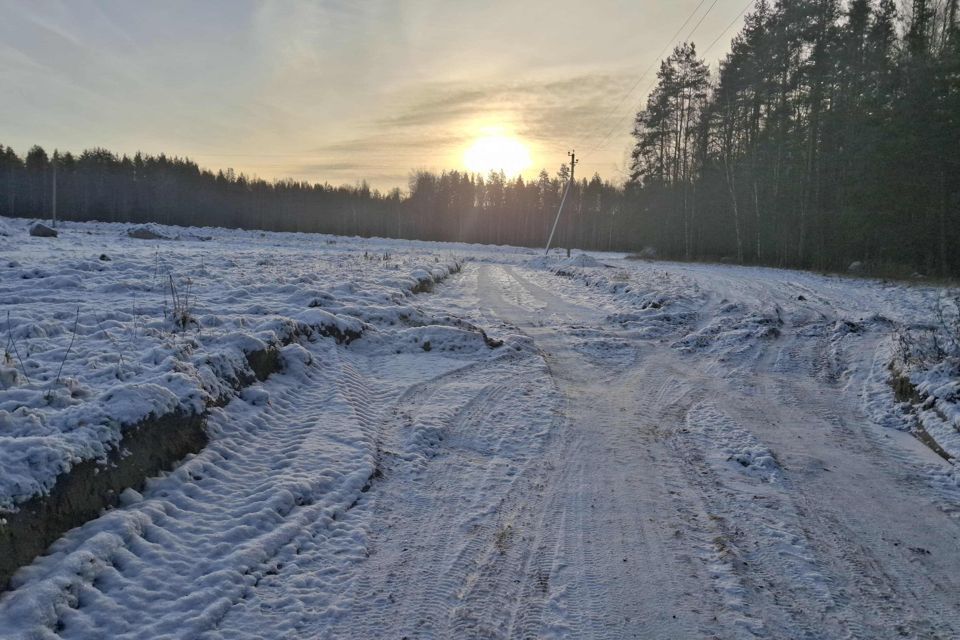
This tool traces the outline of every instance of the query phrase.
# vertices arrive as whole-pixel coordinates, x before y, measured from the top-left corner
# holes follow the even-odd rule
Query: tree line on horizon
[[[33,146],[22,159],[12,148],[0,145],[0,216],[50,218],[53,207],[54,163],[56,170],[58,220],[118,222],[152,222],[188,226],[215,226],[284,231],[535,246],[542,245],[556,214],[569,174],[565,166],[552,178],[544,169],[536,181],[506,177],[502,171],[483,176],[459,171],[413,172],[407,194],[396,188],[385,193],[369,187],[367,183],[339,186],[290,180],[267,181],[235,173],[232,169],[214,172],[201,168],[191,159],[138,153],[132,157],[96,147],[75,155],[68,153],[48,155],[41,146]],[[596,176],[579,181],[567,203],[560,235],[572,245],[597,249],[629,249],[622,232],[627,221],[619,212],[624,190]]]
[[[912,0],[901,12],[893,0],[757,0],[714,79],[692,43],[679,44],[659,68],[657,83],[634,121],[631,175],[624,184],[613,184],[595,175],[572,184],[555,245],[585,249],[632,251],[652,246],[661,257],[842,271],[852,262],[946,276],[960,275],[960,14],[957,0]],[[210,172],[189,159],[139,153],[131,157],[96,148],[75,155],[32,148],[22,157],[0,144],[0,216],[50,217],[54,164],[57,172],[57,208],[60,219],[144,222],[535,246],[544,245],[570,174],[564,164],[554,176],[543,170],[535,180],[452,171],[412,173],[407,192],[372,190],[365,182],[342,187],[291,180],[266,181],[229,171]]]

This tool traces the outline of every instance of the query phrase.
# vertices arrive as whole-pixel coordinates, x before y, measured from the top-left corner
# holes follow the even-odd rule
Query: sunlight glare
[[[532,163],[531,154],[525,145],[516,138],[503,135],[487,135],[476,140],[464,153],[464,164],[472,172],[486,174],[491,171],[503,171],[508,177],[514,177],[530,167]]]

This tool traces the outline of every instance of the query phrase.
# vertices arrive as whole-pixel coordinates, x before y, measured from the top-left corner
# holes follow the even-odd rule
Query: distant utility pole
[[[570,158],[570,174],[558,211],[555,221],[548,239],[545,251],[545,255],[549,255],[549,250],[560,219],[567,196],[574,181],[574,177],[575,167],[578,162],[576,158],[575,151],[571,151],[567,153]],[[569,247],[568,252],[569,255]]]
[[[55,150],[52,157],[52,219],[53,227],[56,228],[57,224],[57,168],[58,152]]]

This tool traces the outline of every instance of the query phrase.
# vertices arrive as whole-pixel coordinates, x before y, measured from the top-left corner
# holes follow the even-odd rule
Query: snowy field
[[[953,296],[939,289],[768,269],[632,261],[612,254],[548,259],[524,249],[205,229],[152,228],[166,240],[130,239],[127,224],[64,224],[58,239],[28,237],[25,221],[0,219],[0,293],[5,360],[0,368],[0,510],[46,490],[77,461],[103,456],[127,426],[152,414],[208,411],[209,446],[173,470],[122,496],[122,505],[71,531],[13,579],[13,588],[0,596],[0,638],[960,638],[960,479],[950,458],[960,455],[957,371],[950,345]],[[277,344],[283,370],[240,388],[245,352]],[[915,397],[899,403],[890,384],[892,363]],[[936,441],[940,455],[911,433]]]
[[[206,404],[228,395],[244,366],[243,354],[278,342],[299,324],[326,324],[347,332],[360,332],[371,322],[388,325],[421,323],[412,309],[402,303],[413,287],[434,273],[445,277],[455,260],[449,250],[434,252],[358,243],[306,235],[268,236],[260,233],[213,230],[168,230],[177,240],[145,240],[126,237],[130,225],[91,224],[66,226],[59,239],[30,238],[25,224],[7,219],[0,229],[3,261],[0,279],[5,357],[0,374],[4,392],[0,400],[0,426],[4,440],[0,452],[0,508],[49,489],[55,478],[75,461],[96,457],[118,440],[122,425],[177,410],[199,413]],[[417,331],[401,338],[417,338]]]

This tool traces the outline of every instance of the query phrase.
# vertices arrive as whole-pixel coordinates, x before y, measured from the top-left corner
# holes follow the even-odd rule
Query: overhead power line
[[[719,1],[720,0],[714,0],[714,1],[707,10],[701,17],[697,23],[686,36],[685,41],[689,42],[693,35],[697,30]]]
[[[587,155],[603,148],[617,131],[623,126],[625,120],[632,115],[633,111],[628,111],[611,127],[599,142],[588,148]],[[658,61],[663,58],[663,54],[676,40],[677,36],[689,22],[706,0],[703,0],[694,10],[670,41],[661,51],[654,62],[648,68],[627,95],[630,95]],[[712,49],[731,29],[754,3],[755,0],[749,0],[741,11],[700,55],[704,55]],[[689,41],[719,0],[714,1],[689,32],[684,40]],[[617,109],[623,103],[623,99],[617,104]]]
[[[735,17],[721,34],[703,51],[702,55],[706,55],[721,39],[729,33],[729,32],[746,12],[750,7],[754,5],[754,0],[749,0],[739,14]]]
[[[571,185],[575,183],[575,169],[579,161],[576,157],[575,151],[569,151],[568,155],[570,159],[570,171],[569,175],[554,223],[547,241],[545,251],[545,255],[549,255],[549,252],[567,197],[571,188]],[[568,232],[567,237],[567,249],[568,257],[570,252],[570,240]]]
[[[660,52],[643,72],[631,87],[610,110],[603,118],[601,122],[606,121],[615,113],[619,110],[620,106],[624,103],[651,71],[669,47],[675,42],[677,37],[689,23],[707,0],[701,0],[695,8],[690,13]],[[584,142],[591,137],[597,132],[598,127],[594,127],[580,142]]]
[[[705,3],[707,0],[702,0],[694,9],[681,26],[659,53],[641,77],[635,84],[631,90],[627,95],[631,95],[633,91],[663,57],[667,50],[676,43],[677,37],[683,30],[693,17]],[[618,119],[616,123],[611,127],[600,141],[588,149],[588,154],[601,149],[608,142],[613,135],[622,125],[624,121],[630,114],[628,111],[627,114]],[[707,9],[700,17],[697,22],[687,34],[685,41],[689,41],[694,33],[699,29],[705,19],[712,11],[720,0],[714,0]],[[614,110],[618,109],[623,102],[622,99]]]

